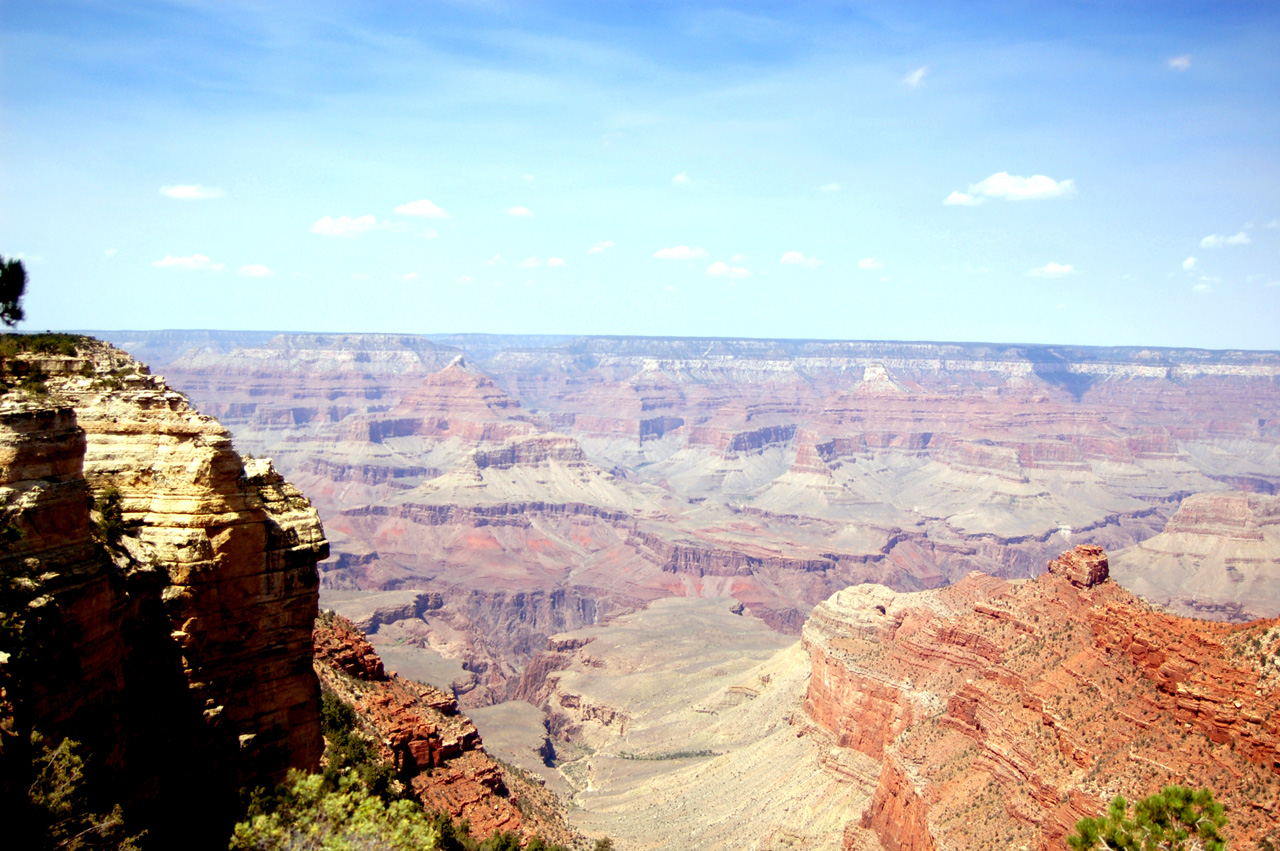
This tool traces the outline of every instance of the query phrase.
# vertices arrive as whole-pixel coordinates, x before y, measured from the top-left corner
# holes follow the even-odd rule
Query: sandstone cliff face
[[[381,659],[362,633],[343,617],[326,612],[315,624],[315,670],[324,687],[355,707],[365,727],[374,735],[383,754],[394,765],[398,778],[409,786],[429,811],[441,811],[469,822],[474,836],[485,837],[497,831],[517,831],[527,838],[539,833],[548,842],[572,843],[575,835],[566,827],[554,796],[530,779],[503,768],[486,753],[474,724],[461,713],[452,695],[385,671]]]
[[[213,844],[238,787],[272,783],[291,767],[313,768],[319,759],[318,686],[310,665],[310,629],[317,607],[316,561],[327,556],[327,543],[311,505],[264,461],[245,461],[233,450],[228,432],[123,353],[97,341],[84,341],[75,355],[19,355],[48,375],[44,397],[10,391],[0,403],[0,490],[6,519],[23,533],[0,558],[17,589],[7,602],[44,610],[42,642],[23,657],[28,667],[7,684],[20,722],[54,738],[80,738],[116,784],[120,799],[157,825],[156,836],[175,829],[189,834],[202,819]],[[123,513],[109,550],[94,542],[89,502],[110,493]],[[204,800],[194,813],[187,798]]]
[[[847,848],[874,842],[890,849],[1025,847],[1060,849],[1078,818],[1102,812],[1111,796],[1142,797],[1169,783],[1210,786],[1228,807],[1236,847],[1280,839],[1280,666],[1280,623],[1272,620],[1231,627],[1158,613],[1107,578],[1107,558],[1099,548],[1081,546],[1054,561],[1042,577],[1014,585],[975,575],[948,589],[901,595],[875,586],[844,590],[816,608],[803,634],[813,667],[805,704],[807,722],[839,746],[875,758],[882,767],[871,802],[846,832]]]

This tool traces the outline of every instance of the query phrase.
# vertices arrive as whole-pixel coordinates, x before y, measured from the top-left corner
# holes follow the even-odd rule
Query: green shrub
[[[345,775],[338,778],[336,789],[330,789],[324,775],[303,773],[294,770],[276,793],[271,811],[253,813],[235,826],[229,848],[233,851],[433,851],[438,848],[439,833],[417,802],[407,800],[385,801],[365,788],[356,775]]]
[[[1132,819],[1127,817],[1128,805],[1123,797],[1117,796],[1112,802],[1105,817],[1081,819],[1077,824],[1075,833],[1067,837],[1067,845],[1075,851],[1090,851],[1094,849],[1114,849],[1118,851],[1145,851],[1149,849],[1165,849],[1169,851],[1225,851],[1226,844],[1221,832],[1227,823],[1222,805],[1216,802],[1212,790],[1169,785],[1160,792],[1143,799],[1135,805]]]

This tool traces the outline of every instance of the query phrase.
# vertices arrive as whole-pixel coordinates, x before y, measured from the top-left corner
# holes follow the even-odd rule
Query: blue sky
[[[0,8],[0,253],[25,259],[31,280],[26,328],[224,328],[343,331],[637,334],[1118,344],[1280,349],[1280,8],[1274,4],[1142,3],[454,3],[8,2]]]

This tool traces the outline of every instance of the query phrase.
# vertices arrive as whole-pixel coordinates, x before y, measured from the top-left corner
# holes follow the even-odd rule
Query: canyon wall
[[[1086,539],[1120,552],[1126,580],[1175,551],[1189,567],[1205,545],[1125,550],[1162,534],[1185,498],[1202,493],[1271,494],[1280,484],[1280,357],[1277,353],[957,344],[632,338],[504,339],[495,336],[281,335],[269,339],[201,332],[185,350],[173,333],[124,335],[129,345],[169,357],[164,373],[233,429],[239,446],[267,455],[312,498],[328,529],[335,558],[321,567],[324,593],[354,617],[361,596],[396,591],[431,593],[439,605],[402,619],[378,614],[374,642],[405,641],[465,663],[453,686],[468,706],[514,695],[522,671],[551,634],[595,623],[667,595],[732,596],[776,629],[797,635],[812,606],[852,583],[875,582],[903,592],[937,588],[976,570],[1009,579],[1032,576],[1064,545]],[[1277,612],[1268,598],[1244,592],[1274,578],[1277,542],[1265,534],[1254,550],[1222,561],[1222,570],[1189,570],[1176,592],[1151,586],[1151,598],[1227,619]],[[1247,581],[1224,585],[1228,566]]]
[[[42,352],[20,351],[6,359],[5,374],[26,376],[25,389],[10,387],[0,400],[0,492],[4,510],[3,588],[6,615],[3,708],[16,735],[4,748],[6,782],[22,785],[24,732],[36,729],[52,742],[72,736],[89,752],[90,775],[158,840],[217,844],[228,828],[238,788],[275,783],[290,767],[315,768],[320,756],[318,684],[311,666],[311,626],[317,610],[318,581],[315,564],[329,553],[318,518],[306,499],[265,461],[246,461],[233,450],[229,433],[124,353],[96,340],[76,339]]]
[[[813,668],[804,705],[806,722],[837,747],[875,760],[881,767],[870,801],[857,821],[846,826],[846,846],[903,849],[1018,847],[1059,849],[1079,818],[1100,814],[1115,794],[1141,799],[1170,783],[1210,787],[1229,810],[1233,847],[1260,847],[1280,840],[1280,663],[1280,621],[1272,619],[1229,627],[1157,612],[1109,579],[1107,555],[1098,547],[1079,546],[1051,562],[1047,574],[1015,585],[976,574],[946,589],[904,595],[876,585],[844,590],[815,608],[802,637]]]

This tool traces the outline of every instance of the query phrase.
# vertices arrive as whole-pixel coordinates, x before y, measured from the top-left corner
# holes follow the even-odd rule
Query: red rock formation
[[[459,713],[456,701],[446,693],[384,671],[382,661],[364,635],[343,617],[326,613],[315,623],[315,669],[324,686],[355,707],[362,722],[375,737],[381,751],[394,766],[398,777],[412,788],[427,810],[440,811],[469,821],[473,835],[482,838],[496,831],[517,831],[528,837],[538,834],[548,841],[568,843],[575,837],[558,816],[545,816],[554,797],[523,776],[507,774],[484,750],[480,737],[471,721]],[[522,797],[537,801],[537,812],[521,805]]]
[[[1102,548],[1095,545],[1079,545],[1072,550],[1065,552],[1058,558],[1051,561],[1048,566],[1048,572],[1065,577],[1070,583],[1078,588],[1091,588],[1108,579],[1109,575],[1108,559]]]
[[[1055,560],[1047,574],[1015,587],[972,578],[970,588],[902,595],[876,588],[850,588],[817,607],[803,635],[814,666],[805,707],[808,718],[840,744],[883,760],[879,785],[859,824],[875,831],[885,848],[1064,847],[1063,838],[1081,817],[1098,814],[1114,794],[1140,798],[1169,783],[1209,786],[1229,809],[1236,847],[1280,839],[1280,719],[1273,709],[1280,700],[1280,620],[1230,626],[1180,618],[1154,611],[1106,578],[1106,555],[1099,548],[1081,546]]]

